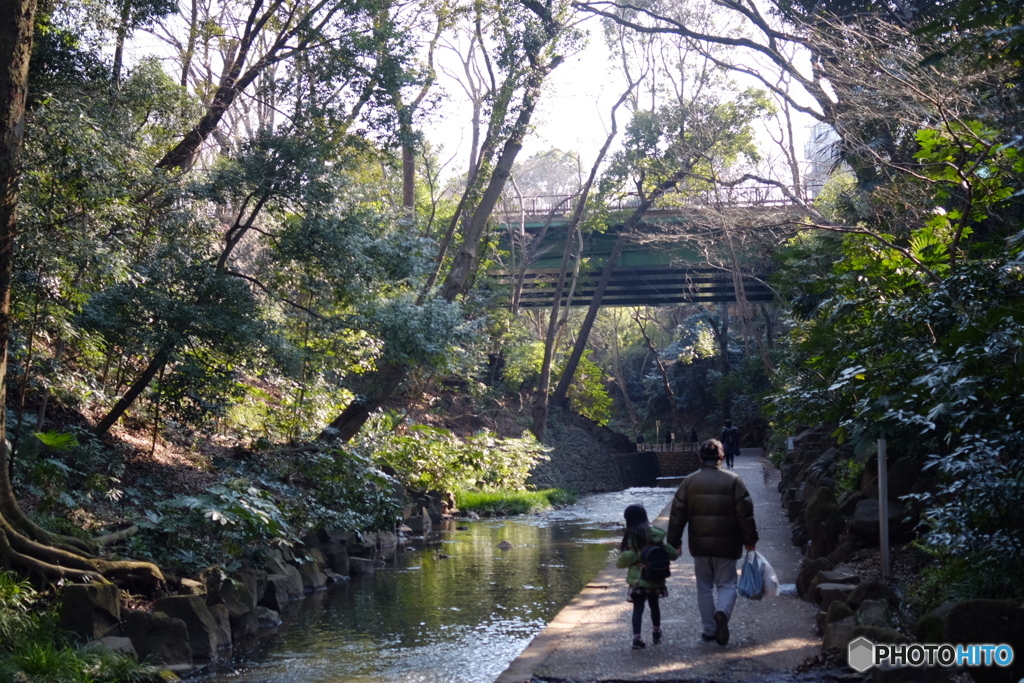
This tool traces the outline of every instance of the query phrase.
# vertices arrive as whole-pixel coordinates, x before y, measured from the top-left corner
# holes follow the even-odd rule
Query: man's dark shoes
[[[632,644],[632,649],[637,650],[642,649],[646,647],[646,643],[640,638],[634,638]]]
[[[716,635],[712,635],[701,633],[701,637],[703,641],[708,642],[714,641],[717,640]]]
[[[653,644],[658,645],[661,641],[662,637],[662,633],[660,629],[655,629],[652,633],[652,638]]]
[[[725,646],[729,640],[728,617],[723,611],[717,611],[714,615],[714,619],[716,624],[715,641],[721,646]]]

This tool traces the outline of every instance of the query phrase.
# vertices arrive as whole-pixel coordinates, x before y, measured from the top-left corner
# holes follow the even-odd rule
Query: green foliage
[[[732,94],[727,85],[713,95],[704,95],[682,102],[677,102],[654,111],[644,110],[636,111],[626,128],[623,149],[612,155],[608,169],[601,181],[601,195],[618,191],[635,192],[638,187],[645,193],[681,172],[685,174],[674,188],[684,197],[709,189],[708,179],[716,176],[721,169],[731,166],[743,158],[753,161],[758,159],[752,122],[774,110],[764,92],[754,89]]]
[[[209,487],[204,494],[193,496],[181,496],[160,502],[145,514],[145,518],[139,522],[141,532],[136,544],[146,544],[158,559],[194,569],[219,562],[225,554],[237,562],[272,540],[282,538],[289,539],[294,535],[285,515],[278,506],[270,493],[242,478],[224,484]]]
[[[544,447],[528,432],[518,439],[501,438],[489,433],[482,433],[461,440],[446,429],[412,424],[402,434],[380,431],[367,436],[367,443],[372,446],[375,458],[395,471],[397,478],[410,488],[444,491],[453,491],[464,487],[468,484],[488,488],[516,489],[524,487],[529,473],[536,463],[546,458]]]
[[[86,430],[73,427],[66,432],[44,432],[31,434],[31,441],[23,435],[19,443],[15,463],[15,480],[23,489],[37,498],[36,512],[52,516],[42,521],[46,527],[57,527],[76,536],[83,532],[62,518],[66,512],[91,503],[116,501],[124,494],[119,482],[125,467],[123,456],[108,448]]]
[[[76,647],[56,626],[56,616],[29,584],[6,571],[0,569],[0,681],[37,681],[42,683],[158,683],[163,680],[157,668],[137,662],[135,658],[115,654],[105,647],[95,645]]]
[[[554,507],[572,504],[578,497],[572,492],[560,489],[549,489],[538,491],[510,490],[481,491],[464,489],[456,491],[456,504],[461,512],[473,512],[487,516],[496,515],[501,516],[527,514]]]
[[[961,559],[985,570],[963,586],[982,595],[1004,594],[1006,586],[997,579],[1007,563],[1024,559],[1021,510],[1024,505],[1024,472],[1016,455],[1021,447],[1021,430],[1014,417],[1022,410],[1017,355],[1024,344],[1024,309],[1020,306],[1023,277],[1016,261],[981,259],[944,267],[941,282],[924,288],[904,259],[852,237],[845,242],[844,256],[829,275],[830,290],[807,321],[794,329],[778,373],[772,405],[777,420],[786,425],[840,423],[839,437],[859,451],[868,450],[880,435],[922,464],[922,476],[937,476],[942,483],[939,492],[914,496],[925,506],[926,545],[953,568]]]
[[[579,362],[567,395],[573,410],[601,425],[606,425],[611,417],[613,402],[606,389],[607,380],[603,369],[590,359],[592,351],[588,349],[583,354]],[[559,368],[558,373],[563,372],[564,368]]]
[[[864,463],[853,459],[847,459],[836,462],[834,476],[837,484],[836,491],[837,498],[844,492],[855,490],[859,488],[862,475],[865,467]]]

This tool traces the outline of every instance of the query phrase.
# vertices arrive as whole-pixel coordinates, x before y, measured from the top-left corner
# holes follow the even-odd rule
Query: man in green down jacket
[[[683,531],[689,523],[688,549],[695,562],[698,605],[703,627],[702,638],[707,641],[714,640],[720,645],[726,645],[729,638],[728,622],[737,598],[737,562],[744,550],[754,551],[758,538],[753,512],[753,503],[743,482],[735,472],[720,469],[725,456],[721,441],[713,439],[703,442],[699,450],[702,468],[684,479],[673,499],[666,542],[680,550]]]

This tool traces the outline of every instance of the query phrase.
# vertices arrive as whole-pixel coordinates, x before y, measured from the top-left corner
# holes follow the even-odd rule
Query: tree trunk
[[[116,36],[115,50],[113,58],[112,73],[112,83],[116,86],[120,81],[120,73],[122,68],[124,47],[128,32],[128,25],[131,13],[131,0],[123,0],[121,11],[120,22],[117,29]]]
[[[126,587],[150,594],[163,583],[163,576],[154,564],[133,562],[109,562],[85,556],[90,544],[74,539],[65,539],[44,531],[27,519],[17,504],[8,474],[8,455],[6,447],[6,384],[7,352],[11,329],[10,299],[12,279],[18,188],[29,60],[31,54],[36,0],[0,0],[0,17],[9,17],[0,24],[0,565],[36,579],[42,583],[55,583],[61,579],[75,581],[102,580],[108,575]]]
[[[669,378],[668,369],[660,357],[660,353],[649,335],[640,315],[640,309],[636,308],[631,316],[638,328],[650,353],[654,358],[662,380],[664,390],[669,402],[671,422],[668,431],[680,434],[682,425],[678,415],[678,409],[676,397]]]
[[[531,431],[539,441],[543,441],[546,431],[546,424],[548,413],[548,395],[550,387],[551,370],[556,342],[559,313],[573,244],[572,233],[576,228],[575,223],[570,223],[570,231],[567,235],[557,282],[555,287],[546,336],[541,371],[536,391],[532,414],[533,422]],[[579,202],[584,202],[585,198],[581,196]]]
[[[595,292],[577,337],[574,347],[555,391],[550,400],[552,404],[562,406],[566,404],[568,390],[585,349],[605,291],[624,247],[648,209],[669,189],[673,187],[690,172],[688,168],[677,172],[657,186],[648,196],[644,197],[622,228],[596,287]]]
[[[584,184],[580,190],[566,236],[566,242],[553,301],[547,334],[545,338],[545,348],[540,381],[535,395],[532,430],[538,441],[542,441],[545,434],[549,400],[548,394],[550,385],[551,367],[556,345],[556,333],[560,325],[557,321],[571,251],[570,244],[573,234],[577,232],[590,192],[598,171],[612,143],[617,135],[617,110],[625,101],[636,85],[632,81],[611,109],[611,128]],[[532,245],[530,261],[554,214],[554,208],[539,239]],[[521,269],[523,278],[528,264],[525,258]],[[517,283],[517,293],[522,287],[522,276]],[[572,290],[566,303],[567,308],[571,306]]]
[[[466,293],[480,260],[480,247],[485,238],[488,221],[503,190],[524,139],[530,128],[530,121],[538,103],[543,83],[549,73],[561,63],[563,57],[555,56],[548,61],[539,60],[539,55],[556,36],[560,27],[553,23],[546,9],[528,0],[523,3],[545,21],[547,32],[544,40],[530,43],[528,59],[532,67],[526,79],[525,90],[519,112],[495,164],[487,185],[463,230],[463,240],[454,257],[447,276],[441,288],[441,297],[450,303]],[[368,374],[366,384],[371,390],[344,410],[318,436],[319,440],[349,440],[361,429],[372,413],[389,399],[403,382],[409,367],[384,360],[377,369]],[[464,194],[460,206],[467,202]]]

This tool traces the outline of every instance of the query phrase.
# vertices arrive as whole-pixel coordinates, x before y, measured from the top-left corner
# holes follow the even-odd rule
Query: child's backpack
[[[641,579],[647,582],[660,582],[666,579],[671,575],[670,566],[671,560],[663,545],[659,544],[652,544],[644,547],[640,552]]]

